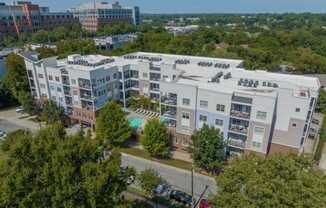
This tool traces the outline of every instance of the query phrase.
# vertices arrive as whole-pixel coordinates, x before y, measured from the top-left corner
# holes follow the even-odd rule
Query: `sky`
[[[273,13],[296,12],[311,12],[326,13],[326,0],[120,0],[120,3],[125,6],[139,6],[142,13],[261,13],[266,12]],[[70,8],[86,2],[92,1],[94,0],[28,0],[43,6],[49,6],[51,11],[64,11]],[[12,0],[0,0],[1,2],[12,3]],[[116,0],[97,0],[100,1],[107,1],[111,2]]]

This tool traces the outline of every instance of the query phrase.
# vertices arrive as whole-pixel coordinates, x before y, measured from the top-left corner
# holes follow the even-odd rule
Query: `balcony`
[[[242,125],[232,124],[231,123],[229,130],[235,132],[243,134],[247,134],[248,132],[248,127]]]
[[[177,98],[175,97],[170,97],[165,96],[161,97],[161,103],[167,105],[173,105],[173,106],[177,105]]]
[[[235,110],[231,110],[231,116],[240,118],[249,119],[250,119],[250,112],[241,111]]]
[[[163,113],[162,112],[162,116],[167,118],[176,119],[176,111],[174,110],[169,110],[167,111]]]
[[[228,143],[228,145],[239,148],[243,149],[244,147],[245,149],[245,141],[237,139],[231,138],[229,138]]]
[[[175,120],[164,117],[160,117],[162,118],[160,119],[163,124],[164,124],[169,128],[176,128],[176,121]]]
[[[157,71],[161,71],[161,68],[156,66],[150,66],[150,70]]]

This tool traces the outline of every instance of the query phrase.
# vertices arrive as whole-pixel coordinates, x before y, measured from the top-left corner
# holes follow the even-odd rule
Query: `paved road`
[[[163,179],[167,181],[173,188],[186,192],[190,194],[191,192],[191,172],[181,169],[173,167],[156,162],[137,157],[122,153],[122,157],[121,158],[122,162],[122,166],[128,166],[133,167],[139,172],[149,168],[157,171]],[[195,173],[194,176],[194,193],[196,197],[199,197],[206,185],[209,185],[208,190],[205,195],[207,196],[211,193],[215,193],[217,189],[216,183],[214,179],[210,177],[203,175]]]

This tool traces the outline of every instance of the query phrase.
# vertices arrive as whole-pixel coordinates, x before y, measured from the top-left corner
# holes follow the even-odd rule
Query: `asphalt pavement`
[[[137,157],[122,153],[121,160],[122,166],[126,166],[133,167],[138,172],[144,171],[146,169],[152,169],[158,172],[162,178],[172,186],[172,188],[183,191],[191,195],[191,172],[156,162]],[[199,197],[205,188],[206,184],[208,186],[208,190],[206,191],[205,196],[207,197],[211,194],[216,193],[217,189],[215,179],[198,173],[194,173],[194,191],[195,198]]]

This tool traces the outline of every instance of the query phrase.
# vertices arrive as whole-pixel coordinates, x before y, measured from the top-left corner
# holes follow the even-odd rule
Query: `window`
[[[56,96],[52,96],[52,100],[56,101]]]
[[[49,75],[48,78],[49,80],[53,80],[53,76],[51,75]]]
[[[45,88],[45,84],[40,84],[40,88]]]
[[[78,94],[76,90],[73,90],[73,95],[77,95]]]
[[[267,116],[267,113],[266,112],[258,111],[257,110],[256,118],[258,119],[265,120]]]
[[[51,91],[54,91],[55,90],[54,86],[50,86]]]
[[[190,125],[190,114],[187,112],[182,112],[181,123],[182,127],[183,126],[189,127]]]
[[[148,73],[143,72],[145,73],[143,73],[143,78],[147,78],[148,77]]]
[[[75,79],[71,79],[71,83],[74,85],[76,85],[76,80]]]
[[[295,122],[294,124],[293,122],[292,127],[296,127],[297,126]]]
[[[199,120],[202,122],[207,122],[207,116],[204,115],[200,115]]]
[[[57,87],[57,92],[62,92],[62,89],[59,87]]]
[[[207,108],[208,106],[208,101],[200,100],[200,107],[203,108]]]
[[[182,102],[184,106],[185,105],[189,106],[190,104],[190,99],[186,98],[183,98]]]
[[[38,76],[40,78],[44,78],[44,75],[39,73]]]
[[[219,119],[216,119],[215,121],[215,125],[218,126],[223,126],[223,120]]]
[[[264,135],[264,128],[262,127],[254,127],[254,133],[260,135]]]
[[[114,73],[113,76],[114,79],[118,78],[117,77],[116,73]]]
[[[58,83],[60,81],[59,77],[56,76],[55,79]]]
[[[216,106],[216,110],[222,112],[226,111],[225,110],[225,105],[217,104]]]
[[[296,108],[295,111],[296,112],[300,112],[300,108]]]
[[[106,81],[110,81],[110,76],[106,76]]]
[[[261,144],[262,145],[260,142],[253,141],[252,143],[252,147],[257,148],[261,148]]]

